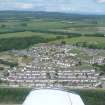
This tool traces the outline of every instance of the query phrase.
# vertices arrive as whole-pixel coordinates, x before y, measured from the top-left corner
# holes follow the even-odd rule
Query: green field
[[[105,49],[105,37],[95,37],[91,36],[91,37],[90,37],[83,36],[79,37],[66,38],[63,40],[59,40],[51,43],[61,43],[59,42],[64,41],[68,44],[77,45],[78,46],[90,48],[96,49],[95,48],[101,49]]]
[[[37,14],[26,12],[21,13],[17,12],[1,12],[0,17],[0,51],[6,51],[14,49],[22,49],[27,48],[35,44],[40,43],[46,43],[52,41],[54,41],[58,39],[61,39],[68,38],[64,40],[68,43],[73,44],[79,43],[79,45],[84,44],[81,42],[85,42],[86,46],[83,47],[105,48],[104,44],[105,44],[104,36],[105,30],[104,31],[105,24],[105,20],[103,17],[99,17],[98,19],[97,15],[93,21],[93,18],[94,16],[88,19],[87,20],[88,15],[87,17],[82,17],[80,14],[77,18],[77,15],[73,15],[59,14],[59,15],[55,13],[56,14],[42,13],[35,13]],[[85,37],[71,38],[69,37],[80,36],[90,36],[92,37]],[[81,18],[83,19],[81,22]],[[20,46],[17,45],[21,44],[20,45]]]
[[[5,22],[0,22],[0,25],[2,28],[1,27],[0,31],[2,31],[2,29],[6,30],[9,29],[7,30],[12,29],[17,29],[15,28],[22,29],[28,29],[26,30],[33,29],[44,29],[42,30],[47,29],[47,30],[50,29],[61,29],[65,27],[65,26],[69,26],[67,27],[72,26],[68,23],[61,22],[57,21],[59,22],[55,21],[56,22],[52,21],[48,21],[40,20],[36,19],[38,20],[32,19],[34,20],[18,22],[15,20],[15,22],[11,21]],[[4,25],[6,26],[4,27],[1,26]]]
[[[56,36],[61,36],[59,35],[50,34],[46,33],[34,32],[24,31],[26,32],[20,32],[12,33],[2,34],[0,35],[0,39],[7,38],[19,38],[30,37],[37,36],[45,38],[56,38]]]
[[[105,25],[104,20],[97,20],[95,23],[94,21],[90,19],[91,20],[84,20],[82,21],[78,20],[74,21],[62,20],[63,21],[59,20],[57,21],[45,19],[34,19],[22,20],[12,19],[12,16],[10,21],[10,19],[3,21],[0,22],[0,32],[12,31],[27,30],[25,31],[32,30],[54,30],[59,31],[63,32],[61,31],[76,33],[89,34],[100,33],[104,33],[105,31],[104,29]]]
[[[22,104],[25,98],[31,90],[32,89],[22,88],[11,88],[13,89],[9,88],[0,88],[0,103],[9,104]],[[74,92],[78,94],[80,94],[80,95],[82,98],[85,104],[86,105],[105,105],[105,90],[97,89],[93,90],[95,89],[91,90],[93,89],[89,90],[88,89],[86,90],[76,90],[66,89],[66,90]]]
[[[22,49],[27,48],[35,44],[41,43],[45,43],[54,41],[56,43],[63,41],[67,42],[66,43],[78,46],[90,48],[97,49],[95,48],[100,49],[105,49],[105,37],[99,37],[91,36],[87,36],[73,37],[73,34],[72,37],[69,37],[69,35],[65,35],[50,33],[34,32],[24,31],[26,32],[21,32],[11,33],[1,34],[0,37],[0,51],[5,51],[15,49]],[[20,42],[20,46],[16,46],[19,44]],[[58,41],[55,41],[56,40]]]

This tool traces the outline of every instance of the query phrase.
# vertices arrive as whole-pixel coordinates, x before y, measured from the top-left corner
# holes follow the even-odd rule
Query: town
[[[103,53],[105,52],[104,50],[100,50],[96,49],[95,50],[86,48],[78,47],[67,44],[44,44],[44,43],[32,47],[27,50],[19,50],[21,51],[15,50],[13,50],[10,52],[16,56],[20,57],[19,62],[18,60],[19,63],[18,67],[15,67],[8,69],[8,71],[7,75],[2,74],[0,79],[5,82],[4,83],[3,86],[18,87],[27,87],[40,88],[49,87],[70,88],[105,88],[105,75],[103,71],[99,71],[95,66],[94,68],[94,64],[103,65],[105,64],[105,57]],[[27,63],[22,61],[22,57],[31,58],[30,62]]]

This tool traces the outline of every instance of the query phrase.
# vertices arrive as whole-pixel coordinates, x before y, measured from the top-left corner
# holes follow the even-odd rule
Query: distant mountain
[[[84,14],[80,14],[66,13],[51,12],[43,12],[39,11],[41,12],[27,11],[0,11],[0,22],[1,20],[10,19],[15,19],[19,20],[24,19],[28,19],[33,18],[38,19],[42,19],[57,20],[76,20],[91,19],[105,19],[105,15],[91,15],[87,14],[89,15]]]

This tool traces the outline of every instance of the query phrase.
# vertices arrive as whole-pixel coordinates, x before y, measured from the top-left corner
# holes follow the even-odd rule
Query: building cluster
[[[43,87],[63,87],[80,88],[94,88],[99,87],[97,86],[101,85],[101,83],[98,79],[98,75],[99,76],[95,71],[96,70],[81,70],[83,71],[75,70],[74,71],[67,69],[62,69],[64,68],[59,69],[59,70],[55,68],[45,67],[38,67],[30,65],[30,66],[23,67],[22,69],[18,71],[14,71],[10,72],[10,74],[6,79],[8,82],[10,86],[14,86],[27,87],[34,87],[38,88]]]
[[[46,87],[61,87],[80,88],[94,88],[101,87],[102,85],[102,83],[100,79],[100,74],[98,73],[93,69],[85,69],[79,70],[81,69],[76,69],[75,66],[80,65],[81,65],[80,61],[81,62],[76,53],[71,53],[71,50],[75,47],[68,45],[62,45],[64,46],[58,45],[49,45],[43,44],[43,45],[31,48],[27,51],[19,51],[19,53],[15,51],[14,53],[20,55],[26,55],[32,57],[32,61],[31,62],[27,64],[21,63],[18,67],[14,67],[12,70],[8,70],[8,76],[5,76],[1,78],[2,80],[7,81],[9,86],[16,87],[33,87],[37,88]]]
[[[94,64],[103,65],[105,64],[105,57],[100,57],[102,56],[98,57],[97,57],[90,60],[90,64]]]

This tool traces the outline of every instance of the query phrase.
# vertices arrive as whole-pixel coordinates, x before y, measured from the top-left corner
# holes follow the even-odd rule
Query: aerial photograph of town
[[[105,105],[105,0],[0,0],[0,105],[43,105],[41,104],[22,104],[31,90],[40,89],[54,89],[65,90],[68,92],[73,92],[80,95],[85,105]],[[84,105],[82,104],[65,104],[66,105]],[[51,104],[45,104],[48,105],[53,105]],[[59,105],[64,105],[62,104],[56,104]]]

